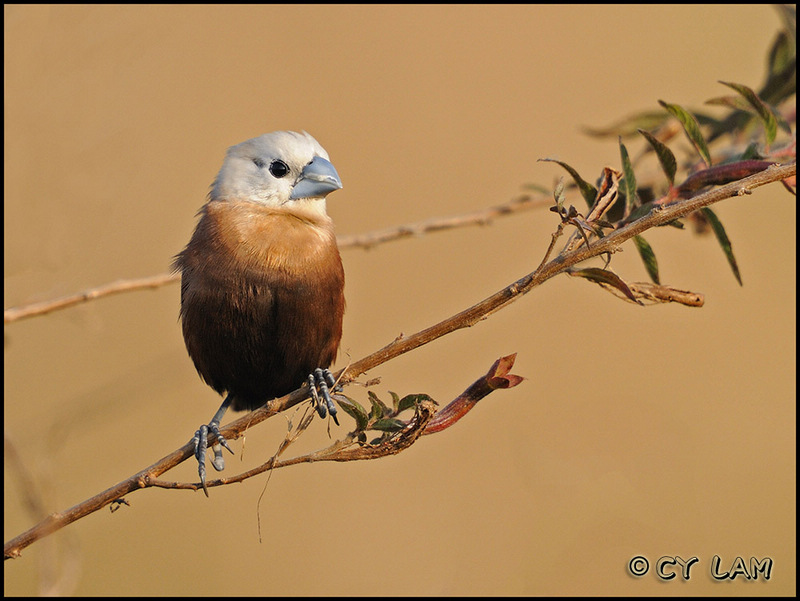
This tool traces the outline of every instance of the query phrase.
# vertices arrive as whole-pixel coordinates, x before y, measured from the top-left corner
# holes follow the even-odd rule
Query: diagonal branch
[[[592,243],[562,254],[482,301],[439,323],[408,337],[400,337],[381,349],[355,362],[339,372],[338,377],[342,383],[350,382],[359,375],[394,358],[457,330],[471,326],[518,299],[535,287],[578,263],[603,254],[614,252],[622,243],[651,228],[663,225],[699,209],[732,197],[748,195],[754,188],[796,176],[796,163],[783,165],[775,165],[751,176],[687,199],[680,199],[668,204],[653,206],[649,213]],[[61,513],[54,513],[26,532],[5,544],[4,553],[6,559],[18,556],[24,548],[39,539],[119,499],[130,492],[151,486],[160,475],[193,455],[193,444],[190,440],[183,446],[137,474],[88,500]],[[220,429],[225,438],[238,438],[242,432],[272,416],[293,406],[308,398],[306,386],[267,404]],[[208,443],[213,444],[216,439],[212,434]]]
[[[379,350],[349,366],[341,377],[343,382],[349,382],[359,375],[391,359],[457,330],[474,325],[522,296],[535,287],[572,266],[593,257],[613,252],[624,242],[649,229],[660,226],[687,215],[701,208],[732,197],[749,194],[755,188],[796,175],[796,163],[774,166],[744,179],[709,191],[689,199],[679,200],[670,204],[654,206],[649,213],[587,246],[582,246],[571,252],[559,256],[475,305],[437,324],[408,337],[401,337]],[[288,406],[294,400],[290,397],[285,397]]]

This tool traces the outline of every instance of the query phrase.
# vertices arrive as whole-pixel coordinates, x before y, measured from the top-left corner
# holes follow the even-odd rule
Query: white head
[[[325,214],[325,198],[331,191],[342,188],[341,181],[324,148],[311,136],[304,132],[278,131],[256,137],[229,148],[224,162],[213,184],[210,194],[211,200],[246,200],[277,208],[303,207]]]

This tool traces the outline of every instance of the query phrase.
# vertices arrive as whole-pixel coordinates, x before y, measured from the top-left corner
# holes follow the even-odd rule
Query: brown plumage
[[[313,395],[321,417],[329,413],[336,421],[336,411],[327,389],[334,381],[327,370],[336,357],[342,333],[344,273],[331,222],[325,210],[326,195],[342,184],[324,149],[307,133],[273,132],[230,148],[188,246],[176,257],[173,268],[181,272],[181,321],[187,350],[203,380],[226,398],[215,417],[194,434],[201,481],[205,490],[205,457],[208,433],[213,432],[227,449],[227,444],[219,434],[219,423],[228,405],[235,410],[252,410],[301,386],[305,381],[314,382]],[[214,463],[217,470],[225,466],[218,446]]]
[[[344,273],[330,218],[324,219],[292,209],[283,210],[267,207],[248,201],[239,202],[211,201],[202,209],[202,217],[187,247],[177,258],[176,267],[182,271],[181,312],[186,347],[204,381],[221,394],[231,393],[233,410],[252,410],[299,387],[316,367],[328,368],[335,359],[342,333]]]

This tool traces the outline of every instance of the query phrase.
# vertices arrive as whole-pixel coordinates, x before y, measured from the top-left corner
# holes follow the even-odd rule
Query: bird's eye
[[[286,163],[280,160],[274,160],[270,165],[269,170],[272,175],[277,178],[282,178],[286,176],[289,172],[289,168]]]

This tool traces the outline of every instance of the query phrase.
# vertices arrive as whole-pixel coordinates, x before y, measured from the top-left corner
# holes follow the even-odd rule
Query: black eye
[[[286,163],[280,160],[275,160],[269,165],[269,170],[272,175],[277,178],[282,178],[286,176],[289,172],[289,168]]]

